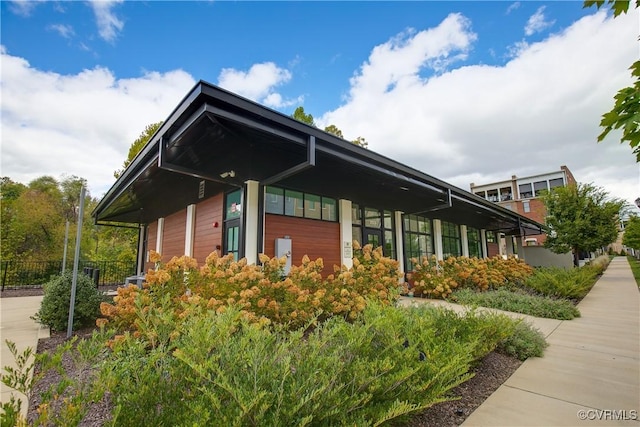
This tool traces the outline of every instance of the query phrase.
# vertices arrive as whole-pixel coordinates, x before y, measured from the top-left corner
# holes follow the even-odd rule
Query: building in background
[[[542,224],[545,222],[546,210],[544,205],[539,196],[543,190],[550,190],[556,187],[571,185],[577,183],[568,167],[563,165],[558,170],[530,176],[520,177],[514,175],[508,180],[485,184],[470,183],[470,189],[472,193],[505,208]],[[546,234],[524,236],[523,246],[536,246],[544,244]]]

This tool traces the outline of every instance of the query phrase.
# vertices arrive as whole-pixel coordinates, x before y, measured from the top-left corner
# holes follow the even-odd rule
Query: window
[[[321,197],[316,195],[308,194],[304,194],[304,216],[307,218],[318,219],[322,219]]]
[[[482,251],[481,237],[480,230],[472,227],[467,227],[467,233],[468,247],[469,257],[473,257],[480,258],[483,256]]]
[[[424,256],[429,257],[433,254],[433,245],[431,219],[425,217],[416,215],[404,215],[404,237],[405,263],[406,271],[413,271],[413,264],[410,258],[415,258],[419,260]]]
[[[396,255],[394,238],[394,227],[393,212],[389,211],[383,211],[373,208],[366,207],[362,208],[358,204],[352,203],[352,226],[353,240],[357,241],[362,245],[369,243],[383,247],[383,254],[388,257],[395,259]]]
[[[304,216],[304,212],[303,193],[297,191],[285,190],[285,215],[291,216],[302,217]]]
[[[241,192],[242,191],[238,190],[233,192],[226,195],[226,203],[225,201],[226,212],[225,219],[228,220],[238,218],[240,218],[242,210],[241,201]]]
[[[555,178],[557,179],[553,179],[549,180],[549,187],[550,189],[564,186],[564,182],[563,178]]]
[[[512,200],[512,194],[511,189],[510,187],[500,188],[500,200],[503,201],[507,201]]]
[[[496,189],[492,190],[488,190],[487,193],[487,200],[493,202],[498,202],[499,200],[498,194],[498,190]]]
[[[530,211],[530,202],[528,201],[523,201],[523,209],[524,213],[529,213]]]
[[[494,231],[487,231],[486,234],[486,239],[487,243],[496,243],[497,240],[496,235]]]
[[[526,183],[528,184],[520,184],[518,189],[519,189],[520,198],[529,198],[533,197],[533,195],[532,188],[530,183]]]
[[[265,211],[266,213],[315,219],[335,222],[337,219],[337,203],[335,199],[322,196],[267,186],[265,193]]]
[[[444,221],[442,221],[442,234],[443,254],[443,258],[447,258],[452,256],[456,257],[461,255],[461,248],[460,227],[456,224]]]
[[[485,192],[483,191],[479,191],[475,193],[478,196],[483,198],[487,197],[485,195]]]
[[[535,195],[536,197],[540,195],[542,191],[546,191],[548,189],[547,186],[547,181],[540,181],[534,183],[534,189]]]
[[[268,187],[266,188],[265,205],[265,209],[267,213],[280,214],[282,215],[284,211],[284,190],[279,188]]]

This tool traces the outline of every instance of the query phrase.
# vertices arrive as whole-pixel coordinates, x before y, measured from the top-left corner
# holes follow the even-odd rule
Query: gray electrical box
[[[286,256],[286,262],[284,268],[284,274],[287,275],[289,274],[291,268],[292,250],[292,242],[290,238],[276,238],[275,241],[275,256],[279,259]]]

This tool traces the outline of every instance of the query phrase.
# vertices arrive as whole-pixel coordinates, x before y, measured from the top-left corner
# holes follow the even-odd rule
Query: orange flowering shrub
[[[423,257],[419,260],[415,258],[411,258],[414,265],[414,271],[408,274],[409,279],[412,284],[413,295],[418,297],[435,298],[445,298],[450,295],[453,290],[458,287],[458,283],[454,280],[450,271],[452,267],[451,262],[451,258],[445,261],[436,259],[435,255],[430,257]]]
[[[459,287],[470,288],[482,291],[499,288],[507,284],[520,285],[535,271],[522,260],[512,257],[505,259],[500,256],[484,259],[461,257],[450,257],[443,261],[438,261],[435,256],[429,258],[423,257],[420,261],[411,259],[415,266],[413,272],[409,273],[409,278],[412,284],[414,295],[432,298],[446,298],[454,289]]]
[[[147,309],[152,303],[165,295],[169,295],[176,320],[187,318],[196,306],[222,312],[232,305],[240,306],[244,316],[254,322],[285,324],[293,328],[307,324],[317,317],[322,319],[336,314],[352,320],[365,308],[367,298],[389,304],[397,299],[400,292],[398,262],[383,256],[381,249],[373,250],[370,244],[362,248],[356,247],[353,269],[343,267],[325,279],[321,275],[323,259],[311,260],[305,255],[300,266],[293,266],[286,278],[283,273],[285,259],[270,258],[265,255],[260,256],[261,265],[248,265],[246,259],[235,261],[232,255],[220,256],[215,252],[208,256],[203,266],[198,268],[196,260],[188,257],[175,257],[164,266],[159,262],[159,256],[155,257],[156,268],[148,271],[142,291],[135,286],[119,289],[113,304],[102,303],[101,313],[119,329],[131,329],[140,331],[140,317],[136,313],[137,308]]]

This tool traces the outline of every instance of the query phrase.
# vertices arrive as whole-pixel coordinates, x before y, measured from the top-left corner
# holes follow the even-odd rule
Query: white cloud
[[[297,104],[301,102],[302,98],[298,97],[294,99],[284,99],[281,94],[275,91],[275,88],[284,84],[290,81],[292,77],[291,72],[286,69],[278,67],[274,62],[267,62],[252,65],[248,72],[231,68],[223,68],[218,78],[218,85],[230,91],[238,94],[271,107],[277,108],[289,106]]]
[[[100,196],[114,183],[113,171],[119,168],[126,157],[130,145],[149,124],[165,119],[196,81],[181,69],[165,73],[151,72],[137,78],[116,79],[110,70],[98,67],[72,75],[63,75],[37,70],[22,58],[11,56],[3,46],[1,50],[2,74],[1,125],[2,129],[2,174],[20,182],[26,182],[43,175],[73,174],[88,179],[93,196]]]
[[[118,4],[122,3],[124,0],[92,0],[90,3],[95,15],[100,37],[109,42],[113,42],[117,37],[119,32],[123,30],[124,26],[124,22],[115,15],[113,8]]]
[[[555,170],[566,164],[578,180],[602,186],[613,195],[632,201],[639,196],[638,167],[628,145],[618,143],[613,135],[606,142],[596,143],[601,115],[612,107],[613,96],[619,88],[630,85],[629,65],[637,59],[637,15],[621,16],[613,20],[600,12],[581,19],[565,30],[538,43],[522,46],[516,57],[503,66],[472,65],[464,66],[424,79],[419,74],[432,63],[433,58],[458,56],[469,50],[475,37],[461,16],[449,17],[434,29],[405,35],[373,48],[370,56],[352,80],[349,94],[343,105],[316,120],[323,126],[331,122],[339,127],[348,139],[364,136],[372,149],[467,190],[471,182],[484,183]]]
[[[10,10],[14,13],[21,16],[26,17],[30,16],[32,11],[40,4],[46,0],[15,0],[10,2]]]
[[[510,14],[513,11],[518,9],[521,5],[522,4],[518,1],[517,1],[513,3],[507,8],[506,14]]]
[[[59,24],[53,24],[48,26],[49,30],[57,32],[58,34],[64,38],[65,38],[69,39],[75,35],[74,29],[71,25]]]
[[[547,20],[544,14],[545,6],[540,6],[537,10],[529,19],[525,27],[524,31],[527,36],[530,36],[538,32],[540,32],[551,26],[555,23],[555,20]]]

